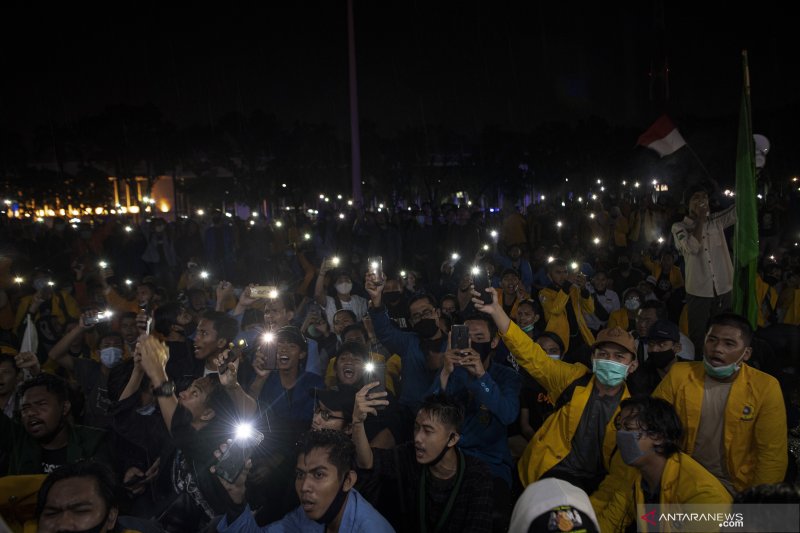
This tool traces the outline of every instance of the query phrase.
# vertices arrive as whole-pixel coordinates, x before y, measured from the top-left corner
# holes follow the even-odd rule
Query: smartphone
[[[278,288],[275,286],[255,286],[250,288],[250,297],[258,299],[274,299],[278,297]]]
[[[487,271],[483,268],[479,267],[475,267],[472,271],[472,278],[474,290],[480,293],[480,297],[484,304],[492,304],[492,294],[487,292],[486,289],[490,287],[489,279]]]
[[[470,348],[469,328],[465,325],[453,325],[451,329],[451,349],[458,350],[466,350]]]
[[[375,256],[373,257],[369,257],[368,260],[369,273],[374,275],[376,284],[381,285],[383,284],[383,275],[382,256]]]
[[[386,363],[384,362],[369,362],[370,370],[365,371],[365,382],[379,381],[380,383],[369,391],[370,395],[377,393],[381,393],[386,391],[385,383]],[[386,406],[380,405],[374,407],[378,410],[385,409]]]
[[[233,342],[229,343],[229,353],[224,363],[220,366],[219,371],[220,374],[225,374],[229,368],[228,364],[233,362],[240,358],[245,350],[248,346],[246,341],[243,337],[235,343]]]
[[[216,475],[230,483],[234,483],[237,478],[242,471],[247,459],[251,454],[252,450],[256,447],[263,441],[264,435],[260,432],[250,427],[247,436],[238,436],[232,440],[227,449],[215,466],[215,471]]]
[[[108,322],[112,319],[113,313],[110,311],[99,311],[85,318],[84,321],[85,325],[96,325],[102,322]]]

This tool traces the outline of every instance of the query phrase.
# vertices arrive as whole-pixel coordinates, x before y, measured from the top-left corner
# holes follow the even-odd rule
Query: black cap
[[[307,341],[298,328],[294,326],[284,326],[277,331],[275,335],[275,340],[289,342],[298,345],[302,351],[307,352]]]
[[[328,409],[332,411],[339,411],[343,412],[346,418],[351,419],[354,409],[356,389],[352,388],[340,388],[336,386],[326,389],[312,389],[308,392],[315,398],[315,401],[320,402]]]
[[[659,320],[653,324],[649,330],[647,337],[648,341],[663,340],[670,340],[674,342],[680,342],[680,333],[677,325],[667,320]]]

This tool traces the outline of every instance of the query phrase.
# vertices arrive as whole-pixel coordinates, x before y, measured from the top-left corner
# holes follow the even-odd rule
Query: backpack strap
[[[562,407],[570,402],[574,393],[576,387],[581,386],[586,386],[591,380],[593,376],[593,372],[587,372],[587,373],[577,378],[566,387],[559,396],[555,403],[554,412],[558,411]]]

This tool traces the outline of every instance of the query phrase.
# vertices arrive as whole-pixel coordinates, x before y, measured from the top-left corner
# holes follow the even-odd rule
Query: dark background
[[[588,182],[604,172],[669,172],[653,153],[633,148],[637,137],[660,113],[667,111],[710,173],[725,182],[733,167],[742,84],[741,49],[748,48],[750,57],[754,131],[767,135],[773,144],[769,171],[783,182],[798,170],[796,121],[800,118],[800,79],[793,17],[778,2],[756,3],[743,10],[731,5],[656,1],[612,3],[524,2],[391,2],[355,0],[355,18],[364,168],[367,190],[381,194],[380,181],[408,174],[427,174],[419,169],[441,159],[456,158],[459,168],[475,168],[483,183],[512,174],[521,161],[532,167],[525,179],[573,175]],[[202,175],[213,175],[218,162],[243,182],[312,177],[297,169],[309,162],[336,188],[348,187],[349,131],[346,1],[278,2],[175,8],[153,3],[65,7],[40,4],[3,7],[0,64],[0,162],[7,189],[21,178],[45,179],[30,169],[48,165],[59,179],[70,174],[65,162],[78,160],[85,174],[93,167],[123,175],[164,173],[177,167]],[[685,162],[675,172],[706,173]],[[668,64],[669,94],[664,91],[664,64]],[[251,160],[251,164],[225,163],[231,158]],[[460,172],[459,179],[472,180],[472,173]]]

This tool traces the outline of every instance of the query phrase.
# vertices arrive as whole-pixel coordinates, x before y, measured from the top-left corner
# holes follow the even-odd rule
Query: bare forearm
[[[71,370],[72,367],[72,360],[68,353],[69,346],[78,339],[83,332],[83,329],[79,326],[75,326],[68,334],[61,338],[48,354],[49,358],[57,362],[61,366]]]
[[[356,462],[359,468],[362,468],[368,470],[373,468],[373,453],[367,438],[363,422],[353,423],[353,429],[352,438],[356,448]]]
[[[255,400],[245,392],[245,391],[238,383],[233,387],[227,387],[226,391],[232,399],[240,413],[240,414],[248,416],[256,412],[257,408],[257,404]]]
[[[125,388],[120,396],[119,401],[124,400],[136,393],[141,385],[141,381],[144,376],[143,372],[139,369],[135,368],[132,373],[130,378]]]
[[[315,301],[320,305],[324,307],[327,304],[326,299],[324,287],[324,274],[321,272],[317,277],[314,294]]]

